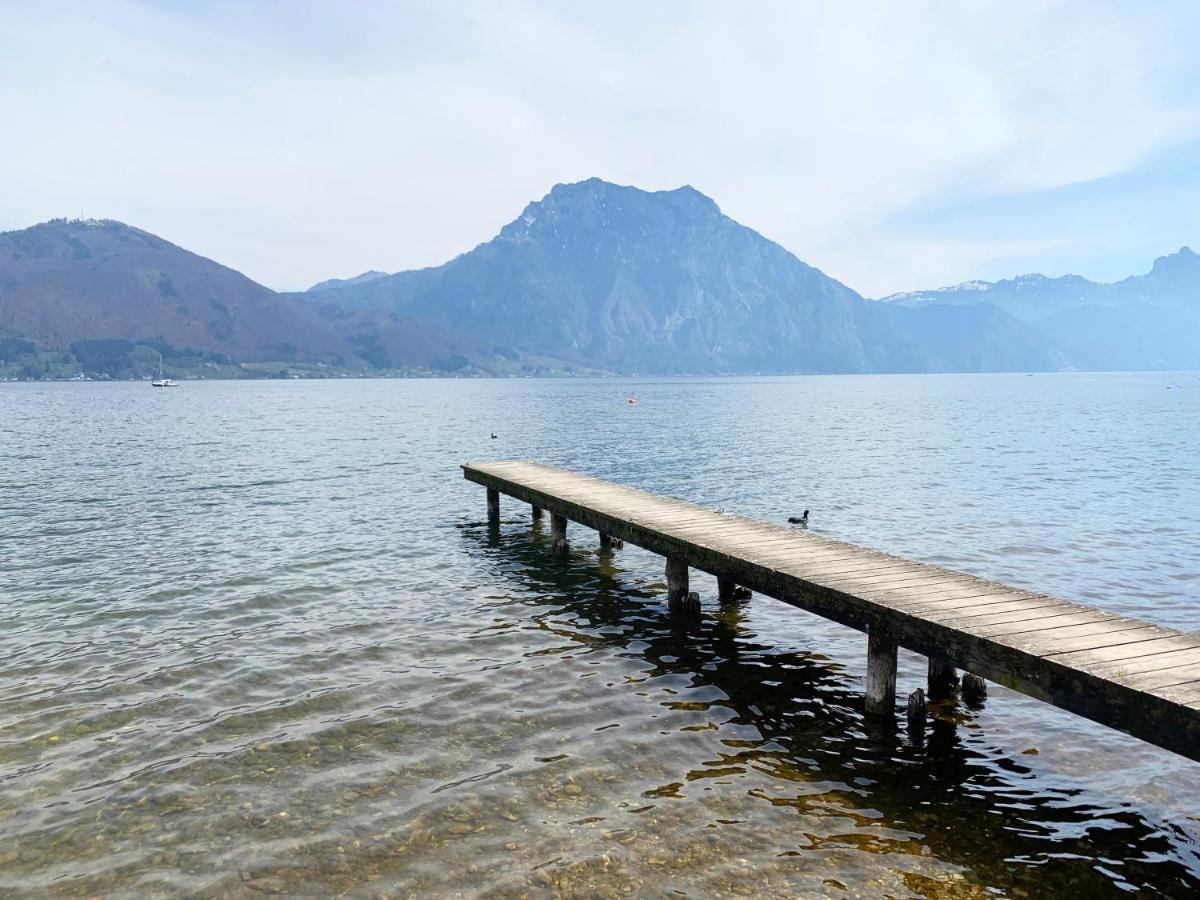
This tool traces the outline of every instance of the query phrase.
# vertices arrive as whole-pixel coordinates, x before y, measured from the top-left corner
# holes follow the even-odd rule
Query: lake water
[[[548,526],[530,527],[528,508],[502,499],[502,530],[488,534],[483,490],[462,480],[459,462],[525,457],[773,521],[810,507],[813,530],[1178,627],[1200,630],[1200,382],[1192,375],[1062,375],[676,380],[196,382],[166,392],[141,384],[0,384],[0,894],[67,896],[455,895],[732,896],[1184,896],[1200,890],[1200,766],[995,686],[982,711],[946,711],[922,747],[865,725],[861,712],[865,637],[765,598],[722,612],[708,578],[692,578],[705,602],[703,621],[688,627],[667,614],[661,559],[631,546],[601,557],[593,533],[574,525],[568,561],[548,553]],[[924,659],[901,653],[900,695],[923,683]]]

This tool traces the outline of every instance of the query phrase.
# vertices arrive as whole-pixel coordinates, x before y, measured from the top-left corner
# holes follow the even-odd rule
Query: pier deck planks
[[[1200,762],[1200,635],[1179,632],[1068,601],[879,552],[801,530],[733,515],[528,461],[505,461],[463,465],[466,479],[747,588],[856,629],[885,637],[903,646]]]

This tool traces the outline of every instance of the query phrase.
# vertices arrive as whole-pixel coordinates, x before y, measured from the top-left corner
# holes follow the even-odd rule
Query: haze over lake
[[[503,499],[498,537],[485,526],[483,491],[461,479],[459,462],[523,457],[775,522],[809,507],[814,531],[1194,632],[1200,629],[1200,375],[1152,374],[806,376],[801,378],[195,382],[160,392],[143,383],[0,384],[0,599],[8,621],[1,634],[0,893],[64,896],[489,893],[831,895],[1030,896],[1186,895],[1200,889],[1195,764],[995,686],[984,709],[936,722],[925,748],[867,726],[861,714],[864,636],[764,597],[722,612],[708,578],[694,577],[706,614],[689,629],[667,614],[661,558],[631,546],[602,559],[592,532],[572,524],[570,559],[552,558],[547,526],[531,527],[528,507]],[[900,692],[923,684],[925,659],[901,652]]]

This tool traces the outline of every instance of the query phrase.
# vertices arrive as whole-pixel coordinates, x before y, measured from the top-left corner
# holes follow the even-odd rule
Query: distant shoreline
[[[462,381],[573,380],[652,381],[831,377],[889,377],[1000,376],[1016,377],[1055,376],[1128,375],[1160,376],[1167,379],[1200,375],[1200,369],[1190,370],[1080,370],[1020,371],[875,372],[667,373],[552,373],[533,375],[513,375],[480,373],[464,374],[433,373],[421,374],[251,375],[240,377],[174,377],[182,383],[219,382],[305,381],[310,382],[339,381],[428,381],[439,380]],[[149,384],[152,378],[10,378],[0,377],[0,384]]]

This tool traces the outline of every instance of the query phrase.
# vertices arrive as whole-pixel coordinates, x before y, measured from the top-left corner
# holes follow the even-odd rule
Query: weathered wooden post
[[[491,527],[498,527],[500,522],[500,517],[499,494],[498,490],[491,488],[486,488],[488,524]]]
[[[677,557],[666,557],[666,576],[668,587],[668,602],[673,605],[678,603],[687,596],[689,584],[689,571],[686,561]]]
[[[928,696],[930,700],[947,699],[953,695],[959,684],[959,679],[955,668],[946,658],[932,654],[928,659]]]
[[[910,736],[915,744],[923,744],[927,713],[927,706],[925,693],[920,687],[908,695],[907,710],[907,717]]]
[[[569,544],[566,537],[567,518],[564,516],[552,513],[551,520],[551,531],[553,552],[560,554],[567,554],[569,551]]]
[[[962,695],[965,702],[969,705],[975,707],[982,706],[987,697],[987,687],[985,679],[970,673],[964,673],[962,680]]]
[[[882,633],[872,630],[868,638],[868,654],[866,684],[865,713],[873,715],[885,714],[890,715],[894,713],[897,664],[897,646],[894,640]]]
[[[535,505],[531,505],[531,517],[533,522],[538,522],[542,520],[544,513],[543,509]]]
[[[740,601],[748,600],[752,593],[746,588],[738,586],[734,581],[717,576],[718,590],[718,599],[722,605]]]
[[[690,615],[698,615],[700,611],[699,594],[689,592],[689,569],[685,560],[675,557],[666,557],[666,574],[668,585],[668,602],[671,609]]]
[[[618,549],[623,547],[623,541],[604,532],[599,532],[599,542],[601,550],[605,550]]]

